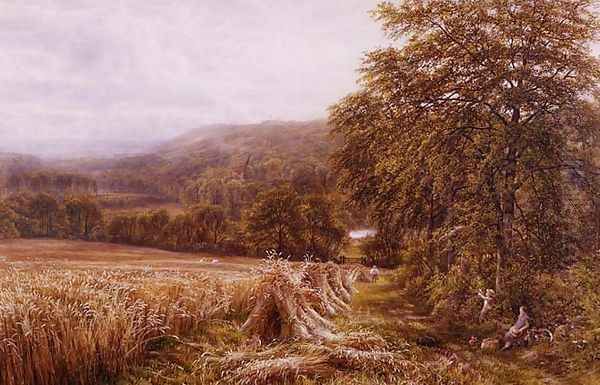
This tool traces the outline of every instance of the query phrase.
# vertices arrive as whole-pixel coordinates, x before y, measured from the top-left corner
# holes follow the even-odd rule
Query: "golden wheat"
[[[93,384],[99,379],[115,377],[143,359],[149,343],[167,334],[181,335],[192,331],[208,320],[225,317],[231,299],[219,282],[204,275],[169,272],[136,271],[132,272],[75,271],[51,269],[43,270],[5,268],[0,271],[0,385],[40,385]]]

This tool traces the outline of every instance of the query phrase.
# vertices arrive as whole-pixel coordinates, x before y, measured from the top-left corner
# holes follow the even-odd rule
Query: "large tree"
[[[60,219],[59,217],[60,213],[60,206],[56,199],[50,195],[45,193],[40,193],[33,197],[29,204],[29,211],[32,217],[38,226],[38,234],[36,235],[47,237],[55,235],[56,228]]]
[[[568,224],[570,190],[595,169],[579,152],[597,136],[595,110],[589,106],[600,76],[596,59],[591,54],[589,45],[599,30],[590,0],[405,0],[395,4],[384,2],[373,12],[393,42],[390,47],[373,51],[367,55],[362,69],[361,90],[345,98],[331,109],[331,123],[344,142],[335,159],[342,186],[349,191],[353,200],[371,206],[383,217],[390,209],[406,219],[405,227],[418,231],[433,227],[440,232],[464,234],[463,248],[496,255],[496,287],[501,290],[506,265],[535,255],[542,264],[549,265],[569,252],[569,239],[560,230]]]
[[[297,193],[287,185],[260,193],[255,204],[245,214],[245,227],[250,243],[258,252],[274,248],[277,252],[291,255],[296,252],[301,241],[304,228],[304,222],[301,216],[301,200]]]
[[[19,233],[15,225],[16,219],[16,215],[12,209],[8,205],[2,201],[0,201],[0,239],[8,239],[15,238],[19,237]]]
[[[306,196],[303,200],[300,211],[305,223],[305,229],[303,238],[305,245],[305,252],[317,257],[322,260],[328,260],[338,255],[346,241],[346,230],[340,218],[340,211],[332,200],[323,195],[315,194]]]
[[[69,235],[77,238],[90,239],[92,236],[93,232],[99,230],[102,225],[102,213],[94,197],[86,195],[79,196],[70,196],[66,198],[64,204],[67,223],[68,225]]]
[[[191,216],[195,227],[203,234],[202,238],[205,243],[212,244],[213,247],[218,247],[223,241],[225,239],[227,227],[227,220],[224,208],[219,205],[201,204],[194,207],[190,210]]]

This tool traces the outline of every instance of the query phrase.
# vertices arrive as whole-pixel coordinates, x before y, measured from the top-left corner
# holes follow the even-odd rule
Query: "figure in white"
[[[485,293],[481,290],[478,293],[479,297],[480,297],[484,300],[483,304],[479,317],[479,322],[482,322],[487,314],[491,309],[493,305],[495,298],[495,294],[494,290],[490,289],[487,289]]]
[[[372,282],[376,282],[378,279],[380,273],[379,270],[376,265],[372,265],[374,266],[370,269],[369,275],[370,273],[371,280]]]

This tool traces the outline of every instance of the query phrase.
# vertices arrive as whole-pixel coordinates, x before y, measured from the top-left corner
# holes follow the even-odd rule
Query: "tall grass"
[[[50,385],[93,384],[98,380],[116,376],[142,361],[150,342],[166,334],[181,335],[192,331],[208,320],[225,317],[231,299],[218,282],[203,275],[157,272],[113,272],[49,270],[17,270],[9,268],[0,270],[0,385]]]

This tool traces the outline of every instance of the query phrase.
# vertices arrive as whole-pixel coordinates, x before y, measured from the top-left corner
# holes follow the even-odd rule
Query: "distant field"
[[[104,219],[108,221],[109,220],[118,215],[140,213],[149,211],[162,210],[166,210],[172,218],[180,214],[184,214],[184,208],[180,205],[176,203],[164,203],[160,204],[144,205],[137,206],[133,206],[125,208],[120,207],[114,208],[103,208]]]
[[[236,279],[249,275],[253,267],[259,263],[258,259],[243,257],[216,256],[200,253],[196,254],[172,252],[150,248],[104,243],[79,241],[40,239],[31,240],[19,239],[0,241],[0,261],[4,259],[7,263],[17,265],[32,265],[36,267],[49,266],[70,269],[130,270],[139,270],[150,269],[158,271],[205,272],[229,279]],[[218,263],[213,263],[213,259],[217,259]]]
[[[106,215],[109,219],[118,214],[126,214],[154,210],[166,210],[171,216],[175,216],[184,212],[183,207],[178,203],[169,201],[164,198],[154,196],[145,194],[127,193],[114,193],[107,193],[99,194],[97,198],[100,206],[104,211]]]

